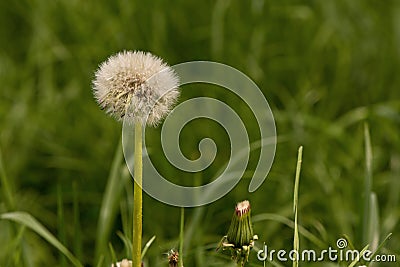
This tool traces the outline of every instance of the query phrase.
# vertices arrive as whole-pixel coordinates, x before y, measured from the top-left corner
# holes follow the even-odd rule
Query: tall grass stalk
[[[263,214],[258,214],[252,217],[252,218],[253,223],[255,223],[267,221],[272,221],[281,224],[285,225],[293,229],[295,229],[295,222],[279,214],[269,213],[261,213]],[[322,249],[326,247],[326,245],[323,241],[322,242],[318,236],[309,231],[304,227],[300,225],[299,224],[297,228],[299,233],[300,234],[306,239],[318,247]]]
[[[118,210],[118,202],[120,198],[125,180],[122,181],[121,174],[121,165],[123,153],[122,152],[122,142],[121,140],[117,143],[119,144],[115,152],[114,156],[106,187],[105,186],[106,191],[103,196],[98,223],[96,239],[96,251],[95,255],[96,259],[100,259],[103,254],[104,257],[108,247],[108,242],[111,231],[113,225],[113,221]]]
[[[364,179],[363,210],[362,233],[362,240],[363,244],[367,244],[371,241],[370,230],[370,214],[371,198],[372,176],[372,151],[371,144],[369,127],[367,123],[365,123],[364,126],[365,151],[365,175]]]
[[[132,244],[133,242],[132,251],[132,267],[141,267],[141,252],[142,230],[142,173],[142,127],[141,123],[135,123],[135,140],[134,163],[134,183],[133,218],[133,237]]]
[[[63,205],[63,200],[62,187],[60,183],[60,181],[57,186],[57,207],[58,227],[58,238],[61,243],[65,245],[66,244],[66,240],[65,225],[64,226],[65,219]],[[64,254],[60,251],[59,256],[60,261],[59,265],[63,267],[67,266],[66,261]]]
[[[8,178],[6,174],[4,163],[3,161],[1,147],[0,149],[0,177],[2,186],[1,186],[5,200],[6,205],[8,210],[13,210],[14,208],[14,200],[12,190],[10,185],[8,182]]]
[[[379,245],[374,252],[370,258],[372,259],[376,258],[375,257],[378,253],[383,247],[386,243],[392,236],[392,233],[389,233]]]
[[[74,225],[74,253],[78,259],[82,257],[82,241],[81,230],[80,219],[79,196],[78,183],[75,179],[73,182],[73,211],[74,217],[73,215]]]
[[[365,254],[369,247],[369,245],[366,245],[360,252],[360,258],[363,257],[364,253]],[[357,258],[353,260],[348,267],[354,267],[359,261],[358,257],[355,257]]]
[[[114,248],[113,247],[110,241],[108,244],[111,256],[112,262],[113,265],[117,266],[117,259]]]
[[[294,233],[293,250],[297,252],[297,255],[299,255],[299,241],[298,220],[298,196],[299,182],[301,169],[303,148],[301,145],[298,150],[298,158],[297,162],[295,178],[294,193],[294,201],[293,205],[294,211]],[[296,258],[293,262],[293,267],[298,267],[298,259],[296,256]]]

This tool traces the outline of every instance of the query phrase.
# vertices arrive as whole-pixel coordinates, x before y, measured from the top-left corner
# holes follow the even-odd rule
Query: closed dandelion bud
[[[233,244],[235,248],[241,248],[245,246],[250,246],[253,241],[253,232],[250,215],[251,210],[249,200],[244,201],[240,202],[236,205],[234,214],[233,215],[230,227],[229,228],[227,236],[227,241],[231,244]]]
[[[179,82],[176,74],[173,69],[166,64],[159,58],[149,53],[138,51],[124,51],[112,56],[102,63],[95,74],[95,78],[93,82],[93,90],[94,96],[101,108],[118,120],[127,119],[128,123],[138,123],[155,126],[170,112],[171,108],[175,103],[179,95],[178,86]]]
[[[246,201],[239,202],[236,206],[228,232],[228,234],[222,238],[217,248],[218,251],[221,248],[230,250],[232,257],[238,264],[238,266],[244,266],[248,260],[250,252],[254,245],[254,241],[258,239],[257,235],[253,235],[253,231],[251,222],[250,213],[251,210],[249,200],[244,200]]]

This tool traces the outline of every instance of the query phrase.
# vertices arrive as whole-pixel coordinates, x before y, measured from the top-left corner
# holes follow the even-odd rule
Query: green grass
[[[302,162],[303,147],[301,145],[298,151],[298,158],[296,168],[296,170],[294,188],[294,199],[293,203],[294,221],[294,231],[293,250],[299,253],[300,251],[299,230],[298,227],[298,201],[299,187],[300,177]],[[295,259],[293,262],[293,267],[298,267],[299,265],[299,259]]]
[[[171,65],[192,60],[213,60],[233,66],[251,77],[267,97],[276,120],[278,143],[275,161],[267,180],[255,193],[249,194],[247,188],[259,154],[259,148],[252,150],[245,177],[236,188],[223,198],[205,207],[185,209],[184,266],[227,266],[230,262],[229,256],[214,252],[216,244],[226,232],[231,215],[231,207],[238,201],[248,198],[252,204],[254,231],[259,237],[259,248],[265,241],[269,247],[289,249],[293,247],[293,179],[295,156],[299,145],[304,146],[300,189],[298,197],[298,225],[300,249],[333,247],[338,238],[346,235],[356,249],[362,250],[367,244],[383,253],[400,255],[400,136],[400,2],[392,0],[282,1],[227,1],[126,1],[67,1],[13,0],[0,2],[0,215],[0,266],[104,266],[111,266],[110,243],[118,259],[130,257],[132,229],[132,183],[120,153],[121,125],[105,115],[96,105],[91,92],[91,81],[97,66],[111,54],[124,49],[136,49],[149,51],[163,58]],[[172,168],[161,154],[159,128],[146,131],[146,144],[150,144],[152,161],[172,181],[188,185],[207,183],[225,163],[229,154],[228,138],[217,124],[202,120],[182,131],[181,141],[182,151],[189,157],[198,157],[197,142],[205,137],[212,137],[221,148],[214,163],[202,173],[195,176]],[[167,251],[180,248],[180,209],[165,205],[144,194],[143,219],[143,244],[156,235],[143,260],[147,266],[167,266]],[[240,99],[219,87],[203,85],[191,85],[182,87],[181,102],[196,96],[208,96],[222,100],[231,106],[244,120],[252,143],[259,139],[256,122],[249,109]],[[249,266],[263,266],[252,252]],[[394,262],[378,266],[397,266]]]

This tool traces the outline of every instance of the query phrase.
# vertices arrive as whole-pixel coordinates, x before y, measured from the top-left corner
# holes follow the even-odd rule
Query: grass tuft
[[[0,219],[13,221],[31,229],[32,230],[48,242],[63,254],[66,256],[75,267],[83,267],[83,265],[64,245],[50,232],[39,222],[33,217],[29,214],[25,212],[12,212],[10,213],[5,213],[0,215]]]

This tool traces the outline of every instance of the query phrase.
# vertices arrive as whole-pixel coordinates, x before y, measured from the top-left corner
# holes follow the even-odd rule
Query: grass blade
[[[60,181],[57,186],[57,204],[58,234],[58,239],[61,243],[66,244],[66,237],[64,221],[65,221],[64,215],[63,202],[62,185],[61,187]],[[65,257],[61,251],[60,250],[60,255],[59,259],[60,263],[60,266],[65,267],[67,266],[66,258]]]
[[[364,128],[365,150],[365,169],[364,188],[364,192],[363,196],[364,200],[363,206],[362,237],[362,242],[365,244],[369,244],[372,238],[369,234],[370,224],[369,226],[370,212],[370,199],[372,183],[372,153],[370,135],[369,128],[368,124],[364,124]]]
[[[374,259],[377,254],[389,239],[391,238],[392,234],[393,233],[389,233],[386,237],[379,245],[370,258],[373,259]]]
[[[301,146],[300,145],[298,152],[298,158],[297,162],[295,179],[294,194],[294,203],[293,201],[294,215],[295,219],[294,220],[294,233],[293,250],[297,252],[297,255],[299,255],[299,240],[298,219],[298,195],[299,183],[301,168],[303,147]],[[298,262],[299,258],[296,258],[293,262],[293,267],[298,267],[299,263]]]
[[[75,179],[73,182],[73,211],[74,217],[73,215],[74,221],[74,251],[73,251],[75,255],[79,258],[83,257],[82,256],[82,239],[81,235],[82,231],[81,230],[80,219],[79,192],[78,183]]]
[[[360,257],[353,260],[353,262],[347,267],[354,267],[356,263],[357,263],[361,260],[359,259],[362,258],[364,254],[367,250],[369,246],[370,245],[366,245],[362,250],[359,255],[360,255]]]
[[[145,245],[142,251],[142,257],[141,255],[142,259],[143,259],[147,251],[151,245],[154,241],[156,237],[157,236],[153,236]]]
[[[112,242],[108,243],[108,246],[110,251],[112,262],[113,265],[117,266],[117,259],[114,248],[113,247],[111,243]]]
[[[374,251],[376,250],[379,244],[379,239],[380,233],[379,228],[379,211],[377,198],[376,194],[372,192],[370,196],[370,200],[369,221],[369,229],[368,233],[369,239],[370,248],[373,252]]]
[[[74,266],[79,267],[84,267],[80,262],[62,243],[49,231],[39,222],[35,218],[29,214],[25,212],[12,212],[10,213],[5,213],[0,216],[1,219],[13,221],[29,228],[35,232],[43,238],[61,252],[67,257]]]
[[[123,232],[118,231],[117,234],[119,238],[123,241],[125,249],[126,249],[126,256],[127,258],[131,258],[132,248],[132,242],[127,236],[122,233]]]
[[[252,220],[254,224],[255,223],[268,220],[278,222],[288,226],[289,227],[295,229],[295,222],[283,216],[278,214],[268,213],[264,213],[262,214],[258,214],[254,216],[252,216]],[[316,245],[320,248],[325,248],[326,246],[327,245],[323,242],[315,235],[302,226],[298,224],[298,230],[301,235],[311,242]]]
[[[121,164],[123,155],[122,150],[122,142],[120,141],[115,153],[113,160],[104,195],[101,206],[98,224],[96,239],[96,258],[98,258],[101,254],[106,255],[108,244],[108,240],[111,233],[112,226],[118,209],[118,205],[123,186],[125,184],[121,179]]]
[[[99,258],[98,262],[96,266],[99,267],[103,266],[104,258],[104,257],[102,254]]]
[[[1,186],[5,200],[6,205],[9,211],[14,209],[14,204],[15,204],[11,187],[9,183],[7,182],[9,181],[7,176],[6,173],[4,164],[2,156],[2,152],[0,148],[0,178],[2,186]]]

